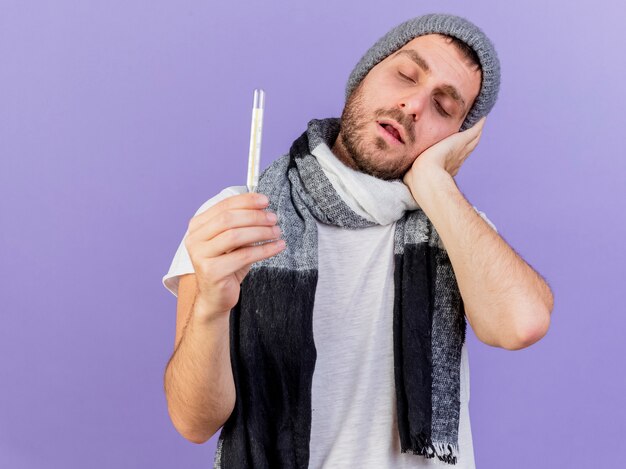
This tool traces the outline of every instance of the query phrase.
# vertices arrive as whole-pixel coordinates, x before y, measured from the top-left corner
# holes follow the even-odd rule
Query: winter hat
[[[481,29],[466,19],[458,16],[447,14],[427,14],[406,21],[393,28],[375,43],[363,56],[352,71],[349,77],[346,88],[346,100],[370,70],[381,61],[413,39],[419,36],[436,33],[454,37],[462,41],[472,48],[478,56],[482,71],[482,80],[479,93],[459,130],[464,130],[471,127],[482,117],[487,115],[493,107],[497,98],[500,82],[500,64],[493,44]]]

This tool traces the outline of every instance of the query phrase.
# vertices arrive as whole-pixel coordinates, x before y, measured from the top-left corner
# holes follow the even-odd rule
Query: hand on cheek
[[[431,171],[439,171],[444,170],[454,177],[458,172],[461,166],[477,145],[480,139],[486,118],[487,117],[483,117],[472,127],[464,131],[455,133],[443,139],[422,152],[415,160],[411,167],[404,176],[403,181],[411,189],[418,183],[417,179],[422,176]]]

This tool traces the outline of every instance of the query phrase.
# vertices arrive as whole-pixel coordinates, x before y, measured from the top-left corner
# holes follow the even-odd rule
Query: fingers
[[[244,268],[248,269],[250,265],[261,260],[271,257],[279,253],[285,249],[286,245],[284,240],[277,240],[277,241],[266,243],[261,245],[253,246],[243,247],[224,255],[211,259],[211,269],[216,272],[220,272],[225,276],[232,274]]]
[[[479,138],[483,130],[486,119],[486,117],[482,117],[475,125],[470,128],[464,131],[463,133],[466,133],[469,141],[473,141],[474,139]]]
[[[275,225],[271,227],[247,227],[230,229],[220,234],[206,243],[202,250],[201,254],[207,257],[216,257],[221,255],[249,245],[254,243],[278,239],[282,233],[279,227]]]
[[[484,127],[486,120],[486,116],[484,116],[475,123],[471,128],[466,130],[466,132],[472,131],[473,134],[475,132],[480,133]]]
[[[237,209],[223,211],[218,213],[203,224],[197,226],[196,230],[192,233],[190,232],[189,237],[202,240],[209,240],[214,238],[221,234],[233,229],[245,227],[269,227],[274,226],[277,222],[277,217],[275,213],[269,212],[261,210]]]
[[[453,169],[449,169],[450,174],[454,177],[457,175],[461,166],[477,146],[480,140],[486,119],[486,117],[482,117],[475,125],[470,128],[456,134],[458,138],[456,141],[456,150],[452,146],[450,155],[456,154],[456,165]]]
[[[224,212],[232,210],[262,210],[268,206],[269,201],[265,195],[256,193],[245,193],[232,196],[225,199],[212,206],[205,211],[193,217],[189,223],[189,233],[193,232],[213,218]]]
[[[486,119],[486,117],[482,117],[475,125],[461,133],[465,136],[465,141],[463,145],[468,154],[469,153],[474,150],[478,143],[482,134],[482,130],[483,130]]]
[[[189,225],[189,232],[185,239],[185,244],[194,264],[211,265],[207,272],[207,277],[214,276],[218,271],[220,277],[229,275],[261,259],[274,255],[284,248],[284,243],[275,242],[282,234],[277,224],[277,215],[264,209],[268,204],[267,197],[260,194],[246,193],[227,198],[192,218]],[[258,247],[254,244],[270,241]]]

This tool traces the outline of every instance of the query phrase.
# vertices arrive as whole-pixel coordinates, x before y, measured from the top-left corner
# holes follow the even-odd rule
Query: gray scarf
[[[287,248],[277,255],[254,264],[242,284],[241,295],[230,316],[230,354],[236,393],[236,406],[222,429],[215,458],[215,468],[278,468],[303,469],[308,467],[311,424],[311,390],[316,357],[312,318],[318,271],[317,222],[350,229],[362,229],[375,224],[353,211],[339,196],[311,152],[322,141],[331,148],[339,132],[339,119],[311,120],[306,131],[293,144],[289,153],[272,163],[260,177],[258,191],[270,197],[269,209],[277,214]],[[393,320],[394,366],[398,428],[402,453],[409,452],[453,464],[457,463],[460,404],[460,363],[466,328],[463,304],[449,258],[434,227],[420,208],[404,213],[396,223],[394,242],[394,276],[395,286]]]

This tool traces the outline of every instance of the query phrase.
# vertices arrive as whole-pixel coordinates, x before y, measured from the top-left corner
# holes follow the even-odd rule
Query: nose
[[[427,101],[428,97],[424,90],[418,90],[420,91],[415,91],[410,94],[403,97],[399,102],[399,107],[405,114],[410,115],[415,122],[420,119],[427,105]]]

